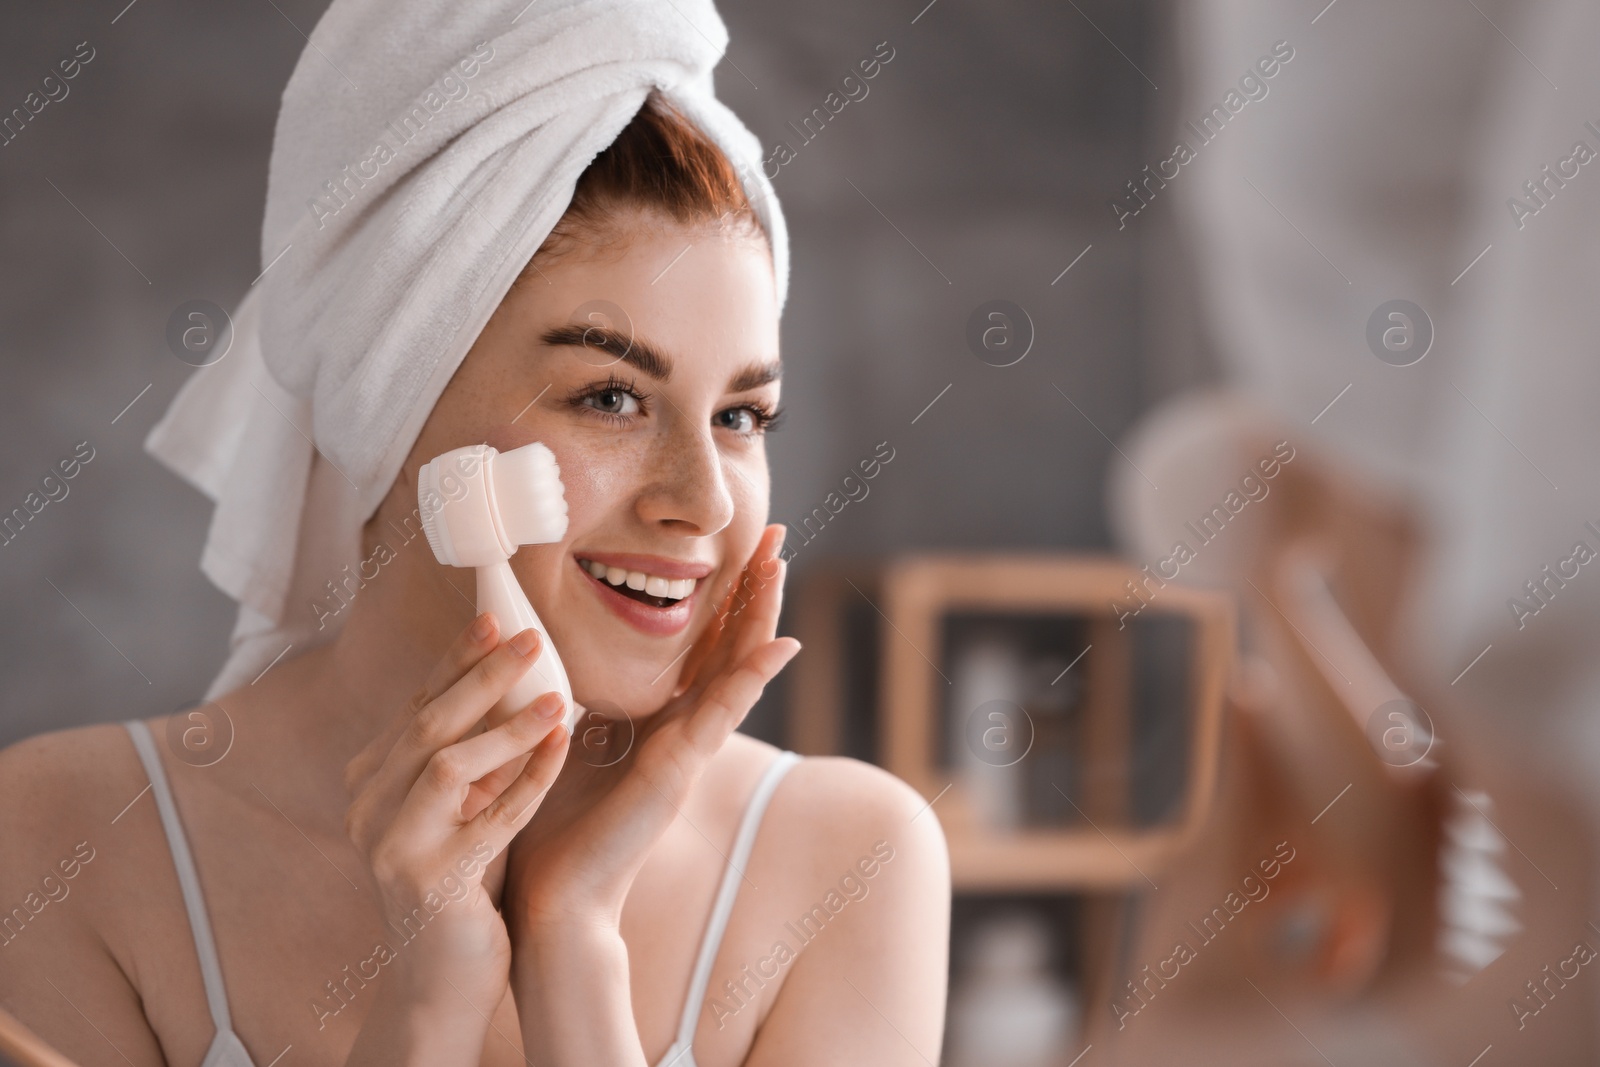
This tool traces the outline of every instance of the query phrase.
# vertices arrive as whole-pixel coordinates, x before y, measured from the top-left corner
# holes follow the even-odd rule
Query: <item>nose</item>
[[[684,534],[707,536],[722,531],[734,516],[734,503],[723,462],[709,427],[701,429],[679,423],[654,450],[654,458],[644,480],[645,487],[638,499],[639,514],[648,522],[665,526]]]

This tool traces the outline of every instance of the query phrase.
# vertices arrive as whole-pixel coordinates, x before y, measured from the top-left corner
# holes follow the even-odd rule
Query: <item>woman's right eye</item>
[[[620,388],[604,388],[584,398],[584,403],[606,414],[623,416],[635,414],[639,411],[638,399]]]
[[[613,376],[607,380],[586,384],[575,389],[565,402],[572,408],[585,407],[617,426],[631,425],[635,416],[648,416],[649,394],[642,393],[633,381]]]

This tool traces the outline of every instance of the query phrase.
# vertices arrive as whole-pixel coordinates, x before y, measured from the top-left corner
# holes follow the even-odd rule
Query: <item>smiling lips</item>
[[[681,632],[689,621],[699,580],[711,574],[712,565],[650,556],[606,554],[602,556],[576,556],[575,561],[601,599],[615,614],[641,632],[654,636],[668,636]]]

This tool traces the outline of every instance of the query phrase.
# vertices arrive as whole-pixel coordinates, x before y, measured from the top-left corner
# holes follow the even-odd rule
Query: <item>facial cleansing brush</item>
[[[541,634],[542,644],[536,663],[488,713],[491,726],[500,723],[544,693],[558,692],[565,703],[564,723],[572,730],[579,710],[573,701],[566,671],[544,627],[515,577],[508,559],[523,545],[553,543],[563,538],[567,527],[567,509],[559,469],[553,454],[544,444],[534,443],[502,453],[485,444],[449,450],[421,468],[417,496],[424,530],[436,558],[445,565],[476,568],[477,610],[493,612],[505,639],[531,626]]]

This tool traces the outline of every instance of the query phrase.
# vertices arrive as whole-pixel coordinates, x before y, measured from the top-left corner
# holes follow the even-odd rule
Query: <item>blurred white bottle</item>
[[[957,771],[974,816],[985,829],[1009,830],[1018,827],[1023,817],[1025,777],[1017,765],[1032,741],[1032,727],[1021,704],[1024,683],[1023,664],[1014,647],[1000,639],[977,639],[958,650],[952,666],[951,735],[957,739]]]
[[[1049,928],[1039,917],[1023,911],[987,919],[971,934],[969,966],[956,980],[952,999],[948,1067],[1054,1067],[1068,1063],[1068,1053],[1077,1043],[1082,1009],[1073,988],[1049,971]]]

